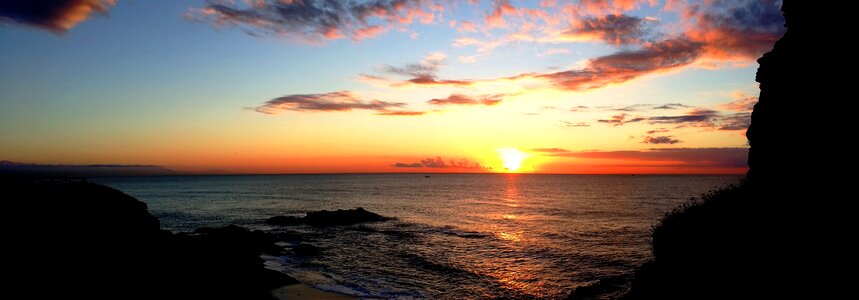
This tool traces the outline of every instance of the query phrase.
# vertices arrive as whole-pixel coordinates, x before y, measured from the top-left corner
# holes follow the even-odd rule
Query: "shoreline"
[[[331,292],[329,292],[314,288],[302,283],[293,283],[276,288],[271,291],[271,296],[279,300],[296,299],[307,299],[330,300],[343,300],[360,299],[357,297]]]

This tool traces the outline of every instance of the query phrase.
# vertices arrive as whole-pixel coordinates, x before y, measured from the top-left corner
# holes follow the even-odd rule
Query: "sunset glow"
[[[351,1],[335,8],[322,1],[83,1],[68,9],[60,7],[38,19],[0,15],[0,68],[7,71],[0,73],[0,160],[40,164],[89,164],[152,165],[192,173],[374,173],[397,172],[658,173],[744,173],[748,146],[744,135],[758,92],[755,61],[784,31],[777,1],[405,1]]]
[[[503,167],[506,172],[516,172],[522,167],[522,163],[529,155],[517,149],[498,149],[499,154],[503,162]]]

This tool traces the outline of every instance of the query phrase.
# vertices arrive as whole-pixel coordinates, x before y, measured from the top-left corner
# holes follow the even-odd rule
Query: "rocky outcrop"
[[[278,216],[267,219],[265,222],[272,225],[298,225],[303,224],[318,227],[341,226],[370,222],[377,222],[386,221],[392,219],[360,208],[346,210],[340,209],[333,211],[324,210],[318,211],[307,212],[305,217]]]
[[[846,20],[844,8],[811,1],[784,0],[782,9],[789,29],[771,51],[758,60],[760,64],[756,78],[760,85],[761,94],[752,114],[752,122],[747,134],[751,148],[749,159],[750,170],[743,184],[714,191],[668,214],[654,228],[652,236],[653,259],[638,269],[623,299],[791,299],[795,298],[834,299],[842,297],[837,291],[849,285],[836,279],[838,271],[831,270],[855,255],[847,250],[844,228],[849,217],[840,215],[849,210],[839,208],[846,184],[840,184],[831,168],[850,155],[839,154],[847,136],[837,136],[849,110],[837,108],[836,95],[848,86],[831,70],[842,66],[838,56],[844,53],[831,48],[838,42],[822,38],[841,27],[835,25]],[[592,288],[572,294],[571,299],[587,299],[595,294],[583,293],[600,289]]]
[[[158,220],[149,214],[145,204],[119,191],[103,186],[82,181],[3,177],[0,181],[0,189],[4,195],[2,204],[3,272],[8,274],[2,293],[6,299],[25,298],[140,299],[268,299],[273,288],[297,281],[281,273],[265,269],[260,253],[279,251],[272,237],[264,233],[233,226],[222,228],[204,228],[190,234],[174,234],[160,229]]]

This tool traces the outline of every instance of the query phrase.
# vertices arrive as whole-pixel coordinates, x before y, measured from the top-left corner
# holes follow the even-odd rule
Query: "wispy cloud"
[[[604,42],[617,45],[626,44],[638,43],[642,41],[647,33],[645,26],[648,21],[642,18],[627,15],[617,14],[612,14],[603,16],[582,18],[574,21],[570,28],[561,32],[560,38],[575,41]]]
[[[441,106],[452,105],[480,105],[493,106],[499,104],[503,100],[504,94],[497,94],[474,96],[470,96],[459,94],[452,94],[446,98],[440,99],[437,98],[427,101],[429,104]]]
[[[721,117],[719,120],[719,123],[717,127],[718,130],[732,131],[747,130],[751,123],[751,113],[747,112],[741,113],[736,113]]]
[[[250,33],[294,37],[312,41],[321,41],[344,38],[359,40],[375,37],[391,28],[411,24],[417,21],[424,24],[433,23],[444,10],[443,6],[432,1],[412,0],[377,0],[355,1],[319,0],[302,0],[214,1],[209,0],[204,7],[193,9],[187,14],[189,18],[210,24],[216,27],[238,27]]]
[[[646,120],[646,118],[640,117],[631,117],[630,115],[623,113],[624,114],[619,114],[612,116],[608,119],[599,119],[596,121],[600,123],[611,124],[614,126],[620,126],[629,123],[634,123],[644,121]]]
[[[280,97],[267,101],[263,104],[252,109],[258,112],[268,114],[274,114],[285,110],[294,111],[320,111],[324,112],[333,111],[370,110],[378,111],[381,114],[392,114],[389,109],[405,107],[406,103],[379,101],[380,100],[365,101],[359,100],[351,91],[341,91],[322,94],[296,94]]]
[[[589,124],[585,122],[575,122],[561,121],[563,127],[590,127],[590,124]]]
[[[753,95],[749,95],[738,91],[731,94],[733,100],[720,106],[720,108],[733,111],[744,112],[751,112],[758,101],[758,97]]]
[[[106,14],[110,7],[116,4],[116,0],[26,0],[22,1],[0,1],[0,23],[10,23],[30,26],[60,34],[65,33],[73,27],[89,18],[93,14]]]
[[[422,159],[419,162],[407,163],[398,162],[391,165],[392,167],[401,168],[418,168],[441,169],[464,169],[468,170],[483,169],[485,168],[479,164],[466,159],[454,160],[450,160],[446,161],[440,157],[431,158]]]
[[[643,139],[642,143],[651,144],[673,144],[680,143],[681,141],[677,139],[676,139],[672,136],[647,136]]]
[[[680,108],[687,108],[690,106],[679,103],[668,103],[666,104],[652,107],[652,109],[667,110],[672,110]]]

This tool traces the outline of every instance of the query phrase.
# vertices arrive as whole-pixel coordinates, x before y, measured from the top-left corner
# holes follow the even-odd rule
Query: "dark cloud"
[[[445,57],[442,53],[435,53],[430,55],[421,62],[408,64],[400,67],[387,65],[383,67],[381,71],[392,74],[411,78],[406,80],[405,83],[420,85],[443,85],[466,86],[474,83],[467,80],[451,80],[439,79],[437,75],[440,67],[444,65]],[[387,79],[381,77],[369,75],[364,76],[373,79],[387,81]],[[404,83],[395,83],[394,86],[402,85]]]
[[[416,18],[425,23],[433,22],[438,7],[430,2],[418,0],[378,0],[356,1],[326,0],[296,0],[292,1],[276,0],[261,0],[259,1],[208,1],[204,8],[194,9],[189,13],[192,19],[206,22],[214,26],[231,26],[240,27],[247,32],[258,34],[267,34],[293,36],[314,40],[334,39],[347,37],[357,40],[373,37],[391,27],[412,23]]]
[[[625,44],[637,43],[641,41],[647,33],[646,26],[647,21],[638,17],[620,14],[610,14],[603,16],[586,18],[579,20],[573,26],[562,33],[563,36],[578,40],[589,41],[603,41],[607,43],[620,45]]]
[[[537,148],[533,149],[528,150],[532,152],[547,153],[563,153],[570,152],[570,151],[565,149],[559,148]]]
[[[423,159],[419,162],[411,163],[402,163],[398,162],[391,165],[392,167],[403,168],[423,168],[446,169],[484,169],[481,165],[477,163],[473,163],[467,159],[455,160],[450,160],[446,162],[440,157],[436,157],[434,158],[429,158]]]
[[[514,77],[531,76],[548,80],[556,87],[568,90],[585,90],[598,88],[613,84],[622,83],[650,73],[663,71],[687,65],[695,61],[701,54],[701,44],[683,38],[667,40],[655,43],[646,43],[643,48],[638,50],[624,51],[609,55],[596,58],[590,61],[584,69],[544,74],[526,74]]]
[[[357,99],[350,91],[341,91],[322,94],[294,94],[281,97],[267,101],[262,105],[252,109],[260,113],[273,114],[283,110],[300,111],[350,111],[354,109],[365,110],[373,110],[378,111],[383,114],[391,108],[405,107],[406,103],[380,101],[376,100],[370,101],[364,101]]]
[[[782,1],[778,0],[715,0],[702,3],[689,5],[682,15],[690,19],[691,28],[688,28],[685,34],[688,38],[704,44],[708,56],[721,59],[734,57],[753,58],[759,57],[765,52],[772,48],[775,41],[782,36],[785,30],[783,16],[779,9]]]
[[[426,102],[430,103],[429,104],[442,106],[447,105],[484,105],[491,106],[499,104],[503,99],[503,94],[482,95],[474,97],[465,95],[457,94],[452,94],[446,98],[442,99],[432,99]]]
[[[623,125],[628,123],[632,123],[639,122],[646,120],[646,118],[640,117],[634,117],[628,119],[629,115],[624,113],[622,114],[615,115],[608,119],[602,119],[596,120],[600,123],[613,124],[611,125],[618,126]]]
[[[750,125],[751,121],[751,113],[736,113],[719,118],[719,123],[717,127],[718,130],[732,131],[735,130],[747,130]]]
[[[719,117],[719,113],[713,110],[701,109],[694,109],[683,115],[669,116],[658,116],[648,117],[647,121],[652,124],[674,124],[691,125],[699,127],[705,127],[712,126],[712,122]]]
[[[111,6],[115,5],[116,0],[4,0],[0,2],[0,22],[17,24],[35,27],[57,33],[65,33],[79,23],[85,20],[93,13],[98,13],[102,14],[106,13]]]
[[[647,136],[643,139],[642,143],[651,144],[673,144],[680,143],[681,141],[672,137],[673,136]]]
[[[576,106],[571,108],[570,111],[575,112],[585,111],[589,109],[589,107],[579,105],[581,106]]]
[[[671,110],[681,108],[688,108],[689,106],[679,103],[668,103],[666,104],[652,107],[652,109]]]
[[[424,85],[446,85],[465,86],[473,84],[473,82],[465,80],[440,80],[434,77],[414,77],[416,78],[409,79],[408,82],[413,84]]]
[[[665,128],[659,128],[655,129],[646,131],[647,134],[662,133],[669,132],[669,130]]]
[[[697,167],[745,167],[747,162],[748,152],[748,148],[661,148],[642,151],[602,151],[572,152],[555,154],[552,156],[597,159],[668,162],[675,162],[674,166]]]

